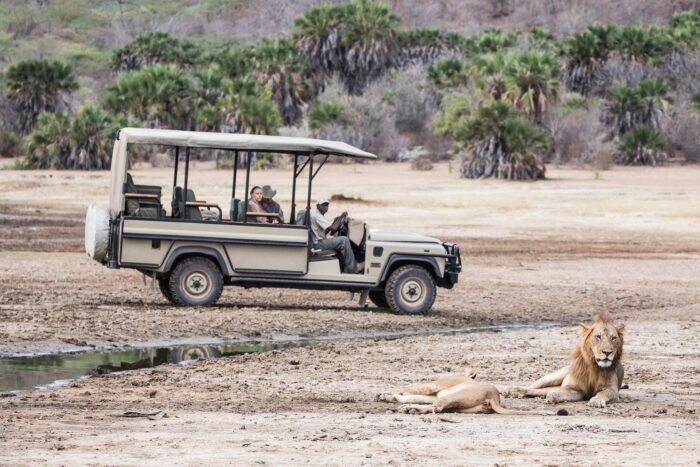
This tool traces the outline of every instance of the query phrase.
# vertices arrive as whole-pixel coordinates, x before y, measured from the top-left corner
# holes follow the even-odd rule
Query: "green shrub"
[[[655,166],[665,160],[666,156],[661,149],[664,147],[665,142],[660,130],[645,125],[641,125],[633,128],[622,136],[619,143],[618,151],[616,162],[626,165],[650,165]]]
[[[343,107],[341,103],[337,101],[324,103],[320,102],[310,107],[307,114],[309,129],[316,130],[330,123],[336,123],[343,124],[344,121],[342,113]]]
[[[0,128],[0,157],[13,157],[18,156],[21,152],[21,138],[19,135],[12,131]]]

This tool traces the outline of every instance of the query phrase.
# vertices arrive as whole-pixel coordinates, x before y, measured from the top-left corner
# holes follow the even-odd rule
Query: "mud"
[[[349,301],[347,293],[227,288],[218,306],[205,309],[172,308],[133,271],[104,269],[81,254],[83,208],[90,202],[106,203],[106,173],[0,172],[0,353],[41,352],[167,339],[305,337],[366,332],[396,332],[434,328],[549,321],[577,322],[603,310],[627,326],[624,361],[629,389],[621,391],[621,403],[595,410],[582,403],[562,404],[570,417],[471,415],[412,416],[388,412],[393,407],[374,401],[375,393],[475,367],[480,380],[501,384],[524,384],[566,363],[568,352],[578,337],[574,326],[496,332],[319,343],[314,346],[139,369],[79,379],[67,385],[0,397],[0,464],[220,464],[243,463],[344,465],[507,464],[583,464],[692,465],[700,460],[699,428],[700,340],[700,192],[698,167],[615,169],[596,181],[590,171],[547,169],[552,179],[540,184],[460,180],[442,164],[418,177],[404,165],[325,166],[315,193],[360,198],[368,203],[348,201],[331,206],[331,212],[346,210],[376,226],[405,228],[460,243],[465,269],[455,290],[439,290],[434,310],[426,317],[398,316]],[[215,194],[226,189],[230,174],[203,167],[192,179],[198,197],[227,204]],[[286,170],[253,174],[276,187],[283,205],[289,182]],[[138,183],[168,183],[167,170],[134,170]],[[505,407],[520,409],[543,408],[544,401],[503,398]],[[159,420],[120,417],[127,411],[168,414]]]

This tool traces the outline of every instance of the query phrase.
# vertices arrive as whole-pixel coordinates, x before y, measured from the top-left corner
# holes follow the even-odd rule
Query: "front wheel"
[[[219,298],[223,289],[223,277],[217,266],[210,259],[199,257],[192,257],[184,260],[177,265],[170,276],[169,287],[173,299],[178,305],[193,306],[208,306],[214,304]]]
[[[431,274],[423,267],[411,265],[407,265],[398,268],[391,274],[387,282],[385,295],[390,309],[395,313],[404,314],[424,314],[428,312],[433,305],[436,295],[436,287],[435,282]]]

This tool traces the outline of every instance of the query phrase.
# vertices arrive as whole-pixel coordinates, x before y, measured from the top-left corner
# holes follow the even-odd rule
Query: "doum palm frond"
[[[34,60],[27,60],[8,67],[4,77],[7,90],[7,96],[18,114],[20,121],[18,125],[20,132],[25,133],[31,131],[38,116],[42,112],[53,112],[65,106],[64,96],[78,89],[78,84],[73,74],[71,67],[58,61]]]

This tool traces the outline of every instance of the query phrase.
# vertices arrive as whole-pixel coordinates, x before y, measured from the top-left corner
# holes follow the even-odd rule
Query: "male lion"
[[[504,394],[515,397],[545,397],[550,403],[569,402],[588,400],[588,406],[603,408],[609,403],[619,401],[618,391],[622,384],[624,372],[621,362],[623,347],[623,337],[624,325],[614,326],[606,315],[596,315],[590,328],[582,323],[579,325],[582,336],[571,352],[571,362],[569,366],[544,376],[528,387],[511,387],[502,389]]]
[[[506,409],[500,405],[500,395],[498,389],[492,385],[473,381],[477,372],[473,369],[468,369],[465,373],[443,377],[428,383],[402,388],[390,393],[379,394],[376,399],[385,402],[397,402],[402,404],[398,410],[404,413],[438,413],[442,412],[475,413],[524,414],[545,414],[541,412],[526,412]]]

